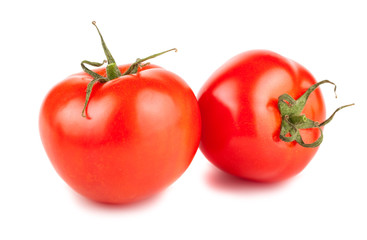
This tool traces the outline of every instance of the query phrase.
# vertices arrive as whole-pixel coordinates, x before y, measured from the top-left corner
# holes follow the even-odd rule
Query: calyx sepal
[[[108,48],[104,40],[100,31],[97,26],[95,21],[91,22],[96,28],[100,37],[102,46],[106,57],[108,61],[105,60],[101,63],[88,61],[86,60],[82,61],[81,64],[83,71],[94,78],[88,83],[86,91],[86,95],[84,105],[82,112],[82,117],[86,117],[85,111],[89,102],[90,97],[94,84],[98,82],[101,83],[105,83],[109,81],[126,75],[133,74],[137,73],[139,69],[149,64],[144,62],[148,60],[156,57],[168,52],[175,50],[177,53],[177,49],[175,48],[155,54],[154,54],[142,59],[138,58],[122,75],[120,70]],[[99,67],[105,64],[107,62],[106,71],[106,77],[103,76],[91,70],[84,65],[87,64],[95,67]]]
[[[332,115],[322,123],[317,122],[307,118],[304,114],[301,114],[304,108],[311,93],[318,87],[322,84],[327,83],[334,85],[334,91],[336,94],[336,85],[332,82],[328,80],[324,80],[311,86],[301,97],[296,100],[287,94],[282,94],[278,99],[278,106],[282,119],[280,133],[280,139],[285,142],[290,142],[295,141],[299,144],[304,147],[310,148],[317,147],[322,143],[323,139],[323,132],[321,127],[324,126],[330,122],[338,111],[346,107],[352,106],[353,104],[345,105],[336,109]],[[320,135],[318,139],[312,143],[305,143],[303,140],[299,130],[302,129],[310,129],[313,128],[318,128],[320,132]]]

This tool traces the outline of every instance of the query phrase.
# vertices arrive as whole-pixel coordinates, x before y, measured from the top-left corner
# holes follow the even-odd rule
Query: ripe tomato
[[[40,135],[45,149],[50,160],[59,175],[77,192],[86,197],[97,201],[109,203],[123,203],[135,201],[149,196],[163,189],[172,183],[188,168],[199,146],[201,128],[199,108],[194,94],[187,84],[177,75],[154,65],[139,66],[134,74],[123,75],[104,83],[96,82],[91,93],[86,111],[86,117],[80,116],[86,99],[86,90],[93,78],[90,74],[82,73],[71,75],[52,89],[46,97],[41,108],[39,122]],[[93,71],[104,77],[108,75],[105,68],[99,68]],[[131,65],[123,65],[118,67],[119,71],[124,74]]]
[[[303,170],[315,154],[322,139],[322,128],[330,119],[322,124],[317,123],[325,120],[325,104],[320,90],[315,88],[320,84],[325,82],[332,83],[326,80],[317,84],[314,78],[304,67],[297,63],[272,52],[263,50],[253,50],[238,55],[227,62],[212,75],[199,92],[198,99],[202,120],[202,135],[200,149],[210,162],[219,168],[231,174],[251,180],[269,182],[282,180],[295,175]],[[298,116],[303,122],[299,132],[292,128],[293,124],[289,122],[289,116],[282,116],[278,108],[278,102],[287,112],[293,102],[289,95],[295,99],[302,98],[298,103],[302,100],[307,100],[307,104],[296,113],[306,114]],[[303,95],[308,95],[308,101]],[[308,90],[312,86],[312,91]]]

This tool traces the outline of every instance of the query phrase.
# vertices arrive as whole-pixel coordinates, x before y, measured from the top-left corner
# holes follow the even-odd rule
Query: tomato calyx
[[[282,119],[280,134],[280,139],[285,142],[290,142],[295,141],[299,144],[304,147],[311,148],[319,146],[323,140],[323,132],[321,127],[324,126],[330,122],[338,111],[346,107],[352,106],[353,104],[346,105],[342,106],[335,110],[333,114],[327,119],[324,122],[320,123],[307,118],[304,114],[301,114],[305,106],[310,95],[316,88],[322,84],[327,83],[334,85],[334,92],[336,97],[336,85],[332,82],[328,80],[324,80],[311,86],[301,97],[296,100],[287,94],[282,94],[278,99],[278,106]],[[301,129],[309,129],[312,128],[318,128],[320,132],[320,135],[318,139],[312,143],[305,143],[303,140],[299,131]]]
[[[93,80],[88,83],[86,91],[86,96],[84,106],[82,112],[82,117],[86,117],[85,112],[89,101],[93,86],[97,82],[101,83],[105,83],[109,81],[117,78],[123,76],[131,74],[136,74],[140,68],[141,68],[151,63],[143,63],[148,60],[156,57],[168,52],[173,51],[177,52],[177,48],[173,48],[141,59],[139,57],[122,75],[119,69],[103,38],[101,33],[97,26],[95,21],[91,22],[96,28],[100,37],[102,45],[107,61],[104,59],[102,63],[94,62],[89,61],[85,60],[81,62],[81,66],[84,72],[88,74],[93,77]],[[96,73],[85,66],[87,64],[96,67],[100,67],[106,63],[107,62],[106,71],[106,77]]]

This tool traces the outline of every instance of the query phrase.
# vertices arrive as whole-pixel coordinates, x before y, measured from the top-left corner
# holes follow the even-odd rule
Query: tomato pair
[[[72,75],[54,87],[47,95],[41,107],[39,125],[41,138],[49,159],[60,176],[77,192],[86,197],[97,201],[111,203],[125,203],[140,200],[160,191],[175,181],[189,166],[201,142],[200,148],[207,158],[214,164],[225,171],[244,178],[261,181],[275,181],[285,179],[298,173],[305,167],[317,150],[316,146],[322,141],[322,128],[329,120],[321,124],[313,121],[323,121],[325,117],[325,106],[319,89],[314,90],[318,85],[309,72],[301,66],[274,53],[266,51],[251,51],[239,55],[228,62],[212,75],[199,94],[198,102],[189,86],[178,76],[157,66],[144,62],[168,51],[137,60],[133,64],[117,66],[97,27],[108,62],[107,68],[88,69],[85,65],[100,66],[104,63],[85,61],[81,63],[84,72]],[[308,128],[300,134],[299,129]]]

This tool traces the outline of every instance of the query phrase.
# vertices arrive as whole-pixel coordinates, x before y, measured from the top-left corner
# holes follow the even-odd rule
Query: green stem
[[[121,73],[116,63],[111,63],[106,66],[106,74],[108,79],[111,80],[115,79],[121,76]]]
[[[93,66],[98,67],[102,66],[106,61],[101,62],[103,63],[93,62],[85,60],[81,62],[81,66],[84,72],[85,72],[94,78],[87,86],[84,106],[82,112],[82,116],[86,118],[86,111],[89,101],[94,84],[98,82],[100,83],[104,83],[122,76],[122,75],[104,40],[97,26],[95,21],[91,22],[96,28],[100,37],[102,45],[107,61],[108,65],[106,67],[106,77],[100,75],[86,67],[85,64]],[[178,51],[174,48],[142,59],[138,58],[135,63],[132,64],[129,68],[123,75],[134,74],[138,72],[139,67],[145,66],[150,63],[142,63],[145,61],[156,57],[165,53],[173,50]]]
[[[307,117],[304,115],[293,115],[289,116],[289,121],[295,125],[305,123],[307,121]]]
[[[92,22],[92,23],[96,28],[101,39],[102,46],[107,60],[108,65],[106,69],[106,72],[108,80],[116,79],[117,78],[121,76],[121,73],[112,55],[107,47],[107,46],[97,26],[95,21]]]
[[[328,80],[324,80],[313,85],[299,98],[295,101],[290,95],[286,94],[279,96],[278,101],[278,106],[282,119],[280,134],[280,139],[286,142],[290,142],[295,141],[302,146],[305,147],[311,148],[319,146],[323,140],[323,132],[321,128],[330,122],[338,111],[346,107],[352,106],[353,104],[346,105],[338,108],[334,112],[327,120],[320,124],[312,120],[307,118],[305,115],[301,114],[305,106],[310,95],[316,88],[322,84],[327,83],[335,85],[334,90],[336,97],[336,85]],[[315,142],[311,143],[305,143],[303,140],[299,131],[301,129],[309,129],[312,128],[318,128],[320,132],[320,136]]]

